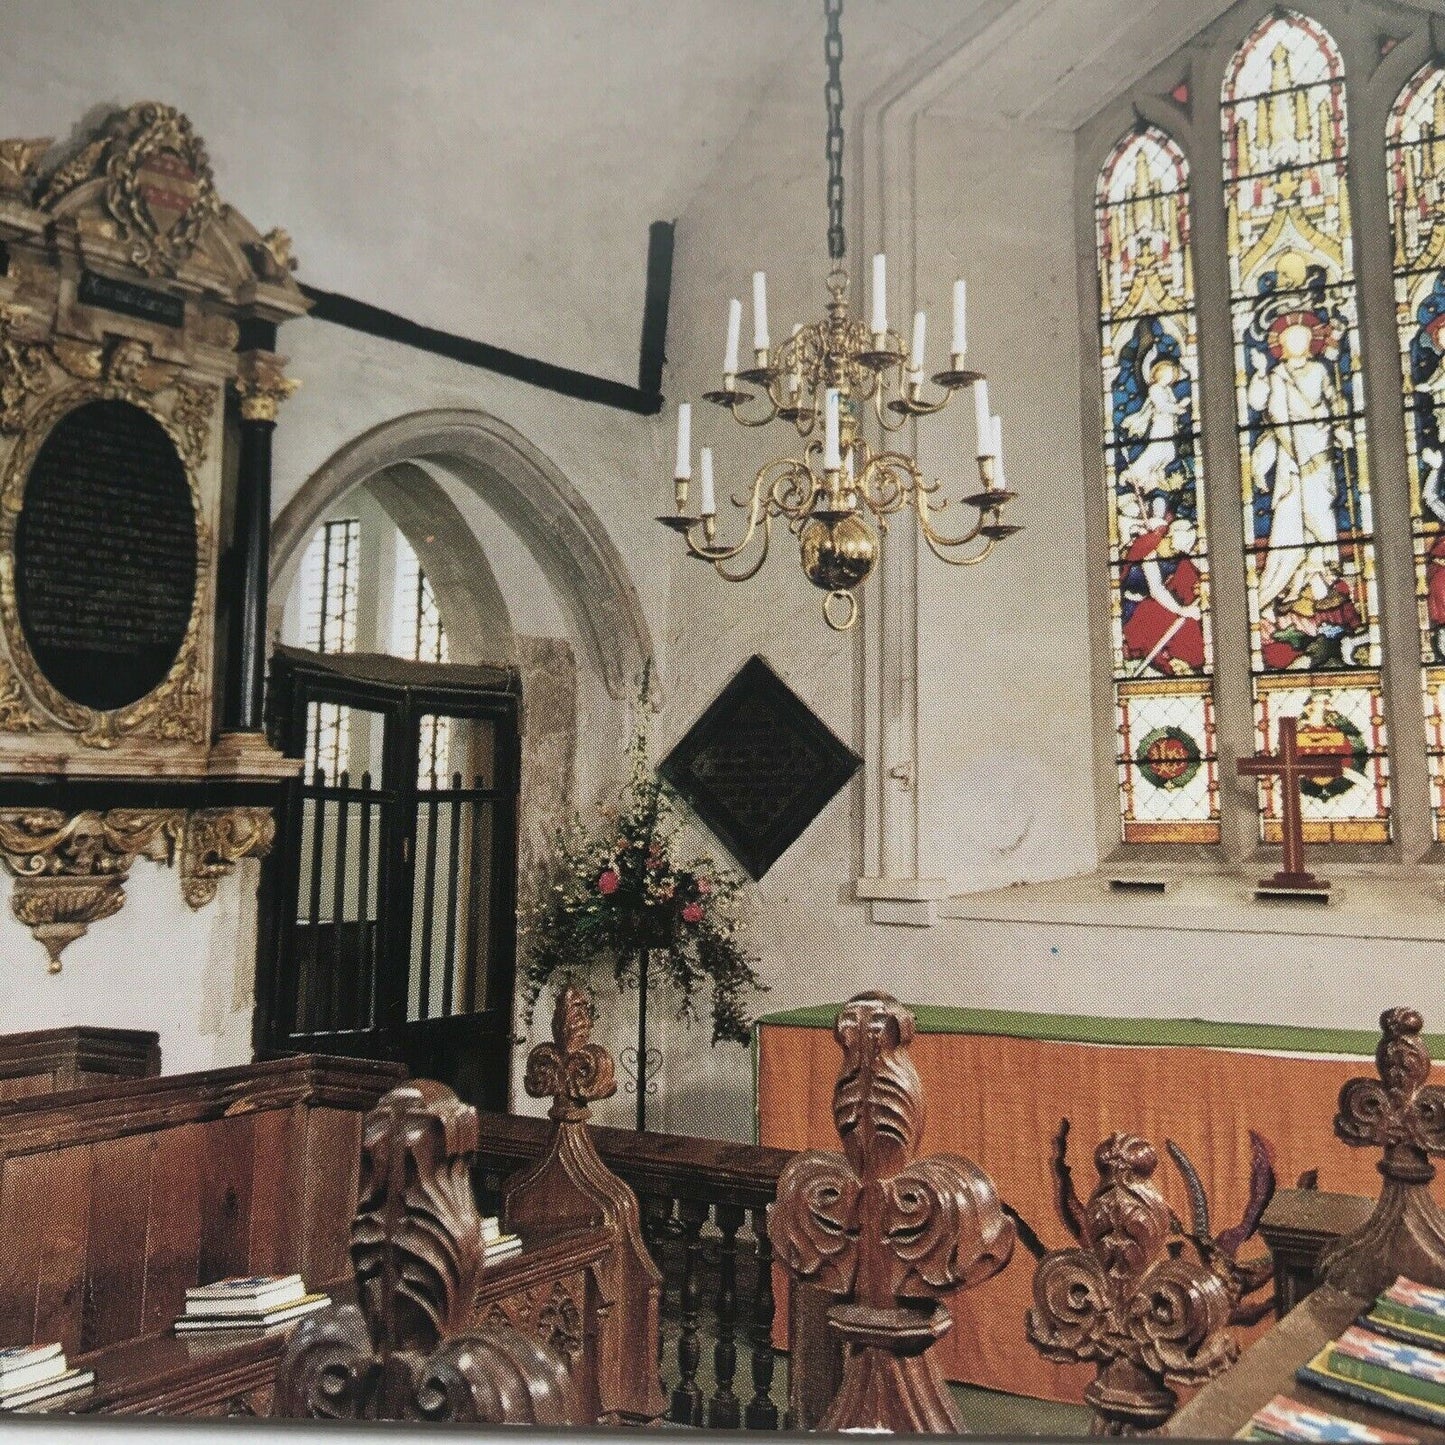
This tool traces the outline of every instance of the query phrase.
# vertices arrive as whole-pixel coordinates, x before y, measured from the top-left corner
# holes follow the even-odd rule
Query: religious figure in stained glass
[[[1118,724],[1122,837],[1127,842],[1213,842],[1219,839],[1219,800],[1208,619],[1208,552],[1200,488],[1196,399],[1198,373],[1185,158],[1173,141],[1158,128],[1135,128],[1116,145],[1100,171],[1097,199],[1102,381],[1106,416],[1105,461],[1114,585],[1114,671]]]
[[[1322,750],[1349,756],[1346,773],[1305,796],[1305,835],[1310,841],[1385,842],[1389,837],[1389,794],[1381,674],[1382,657],[1353,269],[1344,70],[1337,45],[1317,21],[1282,7],[1262,21],[1234,55],[1223,83],[1221,116],[1230,267],[1256,730],[1262,749],[1272,745],[1275,719],[1294,715]],[[1278,799],[1261,788],[1261,832],[1266,841],[1279,837]]]
[[[1352,467],[1354,438],[1348,420],[1341,415],[1341,390],[1335,376],[1350,366],[1347,331],[1325,301],[1323,267],[1307,268],[1304,259],[1293,250],[1278,258],[1272,277],[1265,277],[1244,346],[1250,373],[1245,392],[1250,421],[1250,470],[1254,493],[1254,535],[1263,552],[1255,585],[1263,660],[1267,668],[1341,666],[1357,659],[1344,648],[1364,630],[1359,608],[1343,572],[1340,538],[1359,535],[1359,507]]]

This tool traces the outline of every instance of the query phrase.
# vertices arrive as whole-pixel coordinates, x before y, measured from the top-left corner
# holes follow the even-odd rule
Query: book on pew
[[[291,1304],[303,1298],[308,1292],[299,1273],[282,1276],[246,1276],[234,1277],[186,1290],[186,1314],[222,1315],[227,1314],[256,1314]]]
[[[29,1384],[53,1378],[67,1370],[61,1343],[53,1342],[43,1344],[5,1347],[0,1349],[0,1396]]]
[[[1340,1442],[1344,1445],[1419,1445],[1415,1437],[1381,1430],[1301,1404],[1283,1395],[1277,1395],[1255,1413],[1235,1438],[1242,1439],[1298,1441],[1303,1442]]]
[[[1377,1298],[1361,1322],[1376,1331],[1411,1344],[1417,1344],[1445,1352],[1445,1291],[1423,1285],[1401,1276]]]
[[[522,1240],[517,1234],[509,1234],[484,1244],[483,1253],[484,1264],[490,1264],[519,1253],[522,1249]]]
[[[282,1306],[244,1313],[234,1311],[216,1314],[188,1310],[175,1320],[175,1331],[178,1335],[196,1332],[231,1330],[248,1330],[267,1329],[280,1324],[287,1323],[325,1307],[331,1303],[331,1297],[323,1293],[309,1294]]]
[[[1356,1324],[1349,1327],[1339,1339],[1327,1346],[1298,1371],[1297,1378],[1326,1391],[1445,1428],[1445,1354],[1388,1337]]]
[[[12,1390],[0,1391],[0,1410],[13,1410],[82,1391],[92,1386],[96,1377],[94,1371],[89,1369],[69,1368],[47,1380]]]

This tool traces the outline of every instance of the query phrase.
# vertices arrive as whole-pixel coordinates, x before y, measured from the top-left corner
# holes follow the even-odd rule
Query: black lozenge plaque
[[[193,606],[199,564],[195,515],[186,469],[168,433],[151,414],[124,401],[90,401],[64,415],[41,445],[27,478],[15,536],[15,582],[20,624],[31,653],[45,678],[66,698],[96,710],[111,711],[142,699],[163,681],[183,644]]]

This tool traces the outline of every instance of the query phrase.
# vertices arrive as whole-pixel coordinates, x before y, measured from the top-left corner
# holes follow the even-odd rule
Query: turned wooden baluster
[[[548,1149],[539,1163],[508,1180],[504,1188],[504,1219],[508,1227],[546,1231],[606,1224],[615,1231],[615,1244],[595,1271],[605,1307],[600,1313],[598,1389],[605,1423],[641,1423],[655,1420],[663,1414],[664,1396],[651,1364],[660,1331],[661,1276],[644,1243],[636,1194],[600,1160],[587,1124],[590,1102],[612,1096],[616,1089],[613,1059],[605,1048],[590,1041],[592,1015],[584,994],[569,984],[559,992],[552,1021],[553,1041],[536,1046],[528,1056],[524,1084],[529,1096],[554,1098],[548,1116],[553,1123]]]
[[[906,1051],[915,1031],[912,1013],[886,994],[868,992],[849,1001],[834,1023],[843,1058],[832,1105],[844,1155],[812,1151],[792,1160],[781,1176],[768,1230],[779,1259],[790,1272],[844,1301],[829,1310],[829,1324],[845,1345],[844,1377],[838,1393],[816,1427],[822,1432],[862,1428],[909,1432],[961,1433],[964,1429],[930,1348],[953,1324],[941,1298],[958,1288],[979,1284],[1005,1267],[1016,1235],[986,1174],[960,1156],[915,1157],[925,1118],[921,1084]]]
[[[350,1234],[357,1303],[331,1306],[302,1320],[291,1335],[278,1369],[273,1415],[291,1417],[560,1425],[593,1423],[580,1415],[568,1360],[554,1347],[505,1325],[465,1330],[483,1264],[480,1223],[469,1179],[478,1139],[478,1114],[441,1084],[421,1079],[390,1091],[366,1118],[362,1145],[360,1201]]]
[[[749,1430],[776,1430],[779,1425],[779,1413],[771,1398],[775,1359],[772,1343],[772,1326],[775,1310],[772,1282],[773,1252],[767,1230],[767,1208],[751,1211],[752,1228],[756,1239],[756,1274],[750,1335],[751,1353],[751,1374],[754,1393],[745,1410],[745,1424]]]
[[[719,1248],[719,1287],[717,1305],[718,1336],[714,1348],[714,1372],[717,1387],[708,1409],[708,1423],[711,1428],[738,1428],[741,1423],[740,1404],[733,1389],[737,1360],[735,1337],[737,1306],[736,1237],[746,1215],[740,1206],[720,1203],[715,1206],[714,1217],[722,1236]]]
[[[709,1215],[709,1207],[705,1202],[685,1200],[679,1203],[679,1217],[682,1225],[684,1245],[684,1269],[681,1287],[681,1328],[677,1348],[680,1379],[672,1394],[669,1418],[675,1423],[700,1427],[704,1422],[704,1398],[696,1377],[701,1358],[698,1325],[701,1288],[700,1268],[702,1260],[701,1230]]]
[[[1158,1167],[1158,1154],[1146,1140],[1116,1132],[1099,1144],[1094,1156],[1100,1183],[1085,1206],[1078,1205],[1060,1158],[1060,1212],[1080,1247],[1051,1252],[1041,1259],[1033,1279],[1035,1304],[1026,1317],[1027,1336],[1048,1360],[1096,1363],[1097,1375],[1084,1394],[1094,1411],[1093,1434],[1114,1436],[1150,1433],[1165,1423],[1179,1403],[1171,1385],[1197,1385],[1221,1372],[1237,1357],[1238,1347],[1227,1328],[1237,1297],[1226,1278],[1202,1261],[1172,1254],[1173,1217],[1165,1199],[1149,1182]]]
[[[1382,1037],[1375,1054],[1378,1079],[1362,1077],[1350,1080],[1342,1087],[1334,1126],[1337,1136],[1352,1147],[1379,1147],[1384,1151],[1378,1167],[1385,1181],[1373,1214],[1359,1229],[1335,1242],[1320,1259],[1320,1276],[1326,1283],[1363,1298],[1372,1298],[1402,1274],[1423,1283],[1445,1288],[1445,1218],[1428,1188],[1437,1172],[1429,1157],[1445,1154],[1445,1088],[1428,1083],[1432,1062],[1419,1037],[1424,1023],[1417,1010],[1402,1007],[1388,1010],[1381,1015]]]

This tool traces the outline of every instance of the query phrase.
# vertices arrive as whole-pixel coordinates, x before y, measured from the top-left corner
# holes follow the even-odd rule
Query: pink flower
[[[703,915],[703,910],[700,903],[694,902],[686,905],[682,911],[682,919],[689,924],[695,924],[701,922]]]
[[[712,881],[706,876],[700,875],[695,878],[696,890],[701,897],[707,897],[712,891]]]
[[[599,893],[605,896],[611,895],[617,891],[620,885],[620,877],[615,869],[609,868],[602,872],[598,879],[597,886]]]

